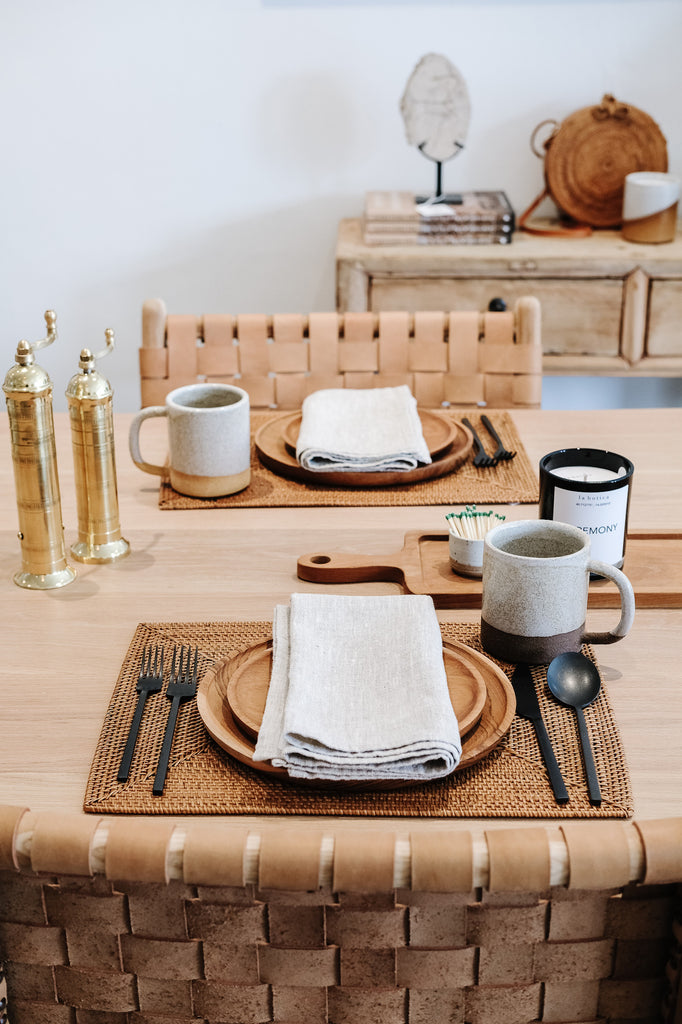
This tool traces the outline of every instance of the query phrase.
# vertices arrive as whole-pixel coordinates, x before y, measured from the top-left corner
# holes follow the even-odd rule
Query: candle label
[[[623,557],[624,549],[628,490],[627,486],[601,492],[575,491],[555,486],[554,493],[553,519],[569,523],[578,527],[588,535],[591,541],[591,553],[593,558],[612,564],[620,562]]]

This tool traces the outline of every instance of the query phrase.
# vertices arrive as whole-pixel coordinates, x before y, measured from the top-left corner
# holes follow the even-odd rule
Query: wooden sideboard
[[[370,246],[363,243],[361,219],[340,221],[336,254],[337,309],[341,312],[371,310],[485,309],[492,298],[500,297],[510,306],[522,295],[534,294],[542,304],[543,372],[549,374],[672,377],[682,376],[682,233],[673,242],[660,245],[642,245],[625,241],[618,231],[600,230],[585,238],[533,236],[517,231],[510,245]]]

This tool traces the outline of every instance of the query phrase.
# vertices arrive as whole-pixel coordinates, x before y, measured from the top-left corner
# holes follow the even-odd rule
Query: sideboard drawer
[[[370,307],[372,311],[391,310],[449,310],[486,309],[491,298],[501,297],[511,309],[518,298],[531,293],[541,301],[543,349],[546,354],[588,354],[618,357],[622,299],[622,281],[615,279],[582,280],[563,278],[422,278],[386,278],[376,275],[370,282]]]
[[[548,235],[533,236],[517,230],[510,245],[366,245],[360,219],[340,221],[336,253],[336,291],[338,312],[369,310],[485,310],[492,298],[501,297],[510,309],[521,296],[532,295],[540,299],[542,314],[543,373],[548,374],[682,376],[682,233],[668,244],[648,245],[629,242],[616,230],[596,230],[586,237]]]
[[[649,316],[647,354],[653,357],[682,355],[682,281],[660,280],[651,281],[649,304]]]

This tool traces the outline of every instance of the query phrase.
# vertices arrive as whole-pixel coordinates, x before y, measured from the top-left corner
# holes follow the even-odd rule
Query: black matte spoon
[[[601,682],[596,666],[586,657],[579,653],[569,652],[556,656],[549,665],[547,671],[547,682],[550,690],[557,699],[564,704],[573,708],[576,714],[590,801],[595,806],[601,806],[601,795],[590,741],[584,716],[583,709],[592,703],[600,694]]]

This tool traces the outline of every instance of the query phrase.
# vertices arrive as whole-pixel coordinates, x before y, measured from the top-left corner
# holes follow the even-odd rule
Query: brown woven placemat
[[[574,714],[545,694],[540,705],[570,796],[570,804],[560,807],[555,803],[531,723],[515,717],[506,739],[481,762],[448,778],[412,788],[382,792],[340,792],[314,790],[268,777],[229,757],[206,733],[194,700],[180,707],[166,788],[162,797],[153,797],[151,789],[169,705],[163,693],[148,700],[128,783],[117,784],[116,775],[136,702],[136,682],[143,646],[151,641],[165,645],[167,666],[174,643],[198,645],[203,671],[212,663],[270,637],[272,623],[264,622],[139,624],[126,656],[106,714],[89,775],[84,802],[85,812],[123,814],[240,814],[439,817],[580,818],[629,818],[633,813],[630,783],[619,733],[605,688],[585,713],[592,740],[603,799],[600,809],[589,805]],[[461,641],[481,651],[478,625],[441,624],[443,638]],[[514,666],[501,664],[510,674]],[[590,648],[584,650],[596,662]]]
[[[516,457],[491,468],[475,468],[472,457],[454,472],[442,477],[410,485],[354,489],[314,485],[280,476],[261,464],[255,449],[254,434],[270,419],[283,413],[252,413],[251,484],[238,494],[217,498],[194,498],[178,494],[166,479],[162,479],[159,492],[159,508],[164,509],[199,509],[243,507],[346,506],[401,506],[480,503],[534,503],[538,501],[538,479],[522,443],[512,417],[505,411],[494,411],[487,414],[508,449],[517,451]],[[480,423],[480,414],[471,410],[447,410],[447,414],[459,420],[466,415],[479,433],[490,454],[496,446]]]

